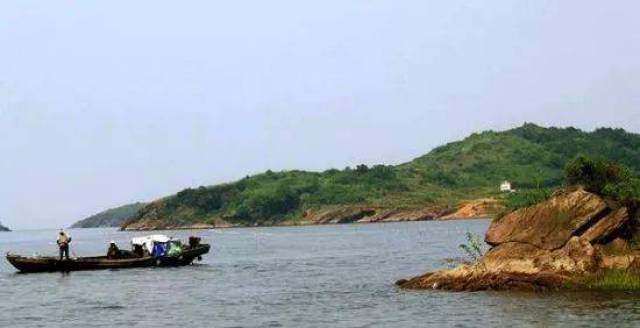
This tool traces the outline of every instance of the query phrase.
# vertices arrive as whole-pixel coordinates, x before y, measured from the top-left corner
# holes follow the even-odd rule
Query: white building
[[[500,186],[500,191],[503,192],[515,192],[515,190],[511,188],[513,187],[509,181],[503,181],[501,185]]]

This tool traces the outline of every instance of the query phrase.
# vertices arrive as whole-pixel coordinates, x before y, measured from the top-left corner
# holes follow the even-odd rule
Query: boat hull
[[[10,254],[6,255],[7,261],[22,273],[49,272],[63,272],[89,270],[120,269],[161,266],[182,266],[190,264],[197,258],[209,252],[210,246],[206,244],[202,244],[196,247],[184,250],[181,256],[175,257],[155,257],[151,256],[117,259],[109,259],[105,256],[101,257],[86,257],[64,260],[54,257],[30,257]]]

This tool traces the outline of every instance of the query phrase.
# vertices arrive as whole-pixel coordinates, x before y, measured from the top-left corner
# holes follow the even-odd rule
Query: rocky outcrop
[[[316,210],[307,210],[304,214],[304,219],[313,223],[314,224],[329,224],[350,223],[355,222],[367,216],[374,215],[376,214],[376,209],[364,207],[335,207],[331,208],[327,208]]]
[[[229,228],[235,226],[220,218],[212,218],[208,219],[203,222],[184,222],[178,219],[176,220],[169,221],[162,219],[159,213],[162,209],[163,203],[155,202],[146,205],[142,208],[131,218],[121,226],[121,230],[167,230],[190,229],[200,229],[223,228]]]
[[[560,274],[549,273],[531,274],[511,272],[506,272],[499,274],[490,273],[481,269],[465,266],[442,272],[428,273],[410,280],[401,279],[396,284],[403,288],[420,289],[439,289],[457,291],[503,290],[506,289],[537,290],[556,289],[561,288],[568,278]]]
[[[497,245],[509,242],[517,242],[529,244],[548,250],[557,249],[566,243],[572,235],[593,221],[601,218],[608,213],[607,205],[600,197],[582,190],[561,195],[543,203],[527,208],[520,209],[492,223],[486,234],[485,241],[491,245]]]
[[[121,230],[126,231],[136,231],[159,230],[180,230],[203,229],[224,228],[228,228],[235,227],[234,225],[221,223],[221,224],[198,223],[190,224],[168,224],[153,222],[146,221],[142,221],[121,227]]]
[[[483,198],[485,199],[480,199],[462,202],[459,208],[453,213],[444,216],[440,218],[444,220],[470,218],[489,218],[504,210],[504,206],[502,202],[492,198]]]
[[[180,222],[179,217],[171,221],[162,218],[162,202],[156,202],[148,204],[137,212],[133,217],[123,224],[122,230],[150,230],[173,229],[222,228],[252,226],[281,226],[323,224],[366,223],[375,223],[413,221],[442,220],[477,218],[485,218],[495,213],[495,208],[502,208],[501,204],[495,200],[489,199],[463,202],[459,211],[448,206],[438,207],[434,206],[418,208],[387,208],[364,206],[335,206],[307,209],[301,219],[280,221],[266,220],[252,224],[230,223],[233,218],[218,217],[210,218],[200,218],[199,223]],[[193,215],[184,215],[188,217],[193,217]],[[449,214],[455,212],[453,216]]]
[[[370,207],[336,207],[334,208],[326,208],[318,210],[307,210],[304,215],[304,219],[312,224],[326,224],[349,223],[370,223],[391,222],[414,221],[424,221],[438,219],[448,212],[448,208],[442,208],[428,207],[413,209],[390,209]]]
[[[609,205],[600,197],[582,190],[557,194],[549,200],[534,206],[516,211],[492,223],[487,231],[485,239],[493,247],[476,263],[463,265],[454,269],[427,274],[407,280],[398,281],[397,284],[405,288],[433,288],[454,290],[517,289],[553,289],[565,286],[579,285],[585,278],[607,269],[631,270],[640,267],[640,251],[634,249],[630,240],[636,232],[635,221],[627,208]]]
[[[430,207],[425,208],[411,209],[405,209],[383,210],[377,212],[373,215],[362,218],[358,222],[366,223],[385,222],[419,221],[425,221],[437,219],[445,213],[446,209],[441,209]]]
[[[0,232],[10,232],[11,230],[7,227],[3,225],[0,222]]]

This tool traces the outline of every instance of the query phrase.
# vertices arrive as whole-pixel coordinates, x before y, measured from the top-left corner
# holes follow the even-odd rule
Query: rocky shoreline
[[[538,290],[568,288],[582,288],[602,274],[612,270],[640,273],[640,246],[635,243],[640,235],[636,211],[578,188],[578,190],[558,192],[551,199],[533,206],[517,210],[491,223],[484,240],[493,247],[475,263],[462,265],[453,269],[427,273],[410,279],[403,279],[396,282],[401,288],[418,289],[440,289],[456,291],[466,291],[520,289]]]
[[[126,231],[159,230],[201,229],[270,226],[292,226],[338,224],[359,223],[375,223],[436,220],[473,219],[489,219],[503,208],[498,200],[490,199],[478,199],[480,200],[464,201],[458,208],[440,207],[429,207],[405,209],[358,206],[339,206],[305,210],[301,219],[280,221],[264,221],[254,225],[232,223],[222,218],[215,218],[206,223],[184,224],[175,224],[157,219],[151,214],[145,215],[143,219],[125,223],[121,229]]]

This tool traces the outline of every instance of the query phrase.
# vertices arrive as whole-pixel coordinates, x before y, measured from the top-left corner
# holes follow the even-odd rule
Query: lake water
[[[62,273],[19,274],[4,260],[0,265],[0,327],[243,327],[503,327],[640,326],[640,295],[632,293],[601,293],[579,292],[530,293],[494,292],[454,293],[439,291],[408,291],[399,289],[393,284],[396,280],[447,266],[444,259],[463,256],[458,247],[467,231],[483,234],[489,222],[485,220],[338,225],[296,227],[250,228],[197,231],[172,231],[164,233],[182,238],[192,234],[200,235],[214,247],[200,264],[179,268],[158,268]],[[55,230],[43,231],[22,231],[0,234],[0,252],[10,251],[25,254],[56,254]],[[78,257],[105,253],[108,241],[113,239],[125,246],[130,238],[142,233],[116,231],[112,229],[81,229],[70,231],[74,239],[72,250]]]

